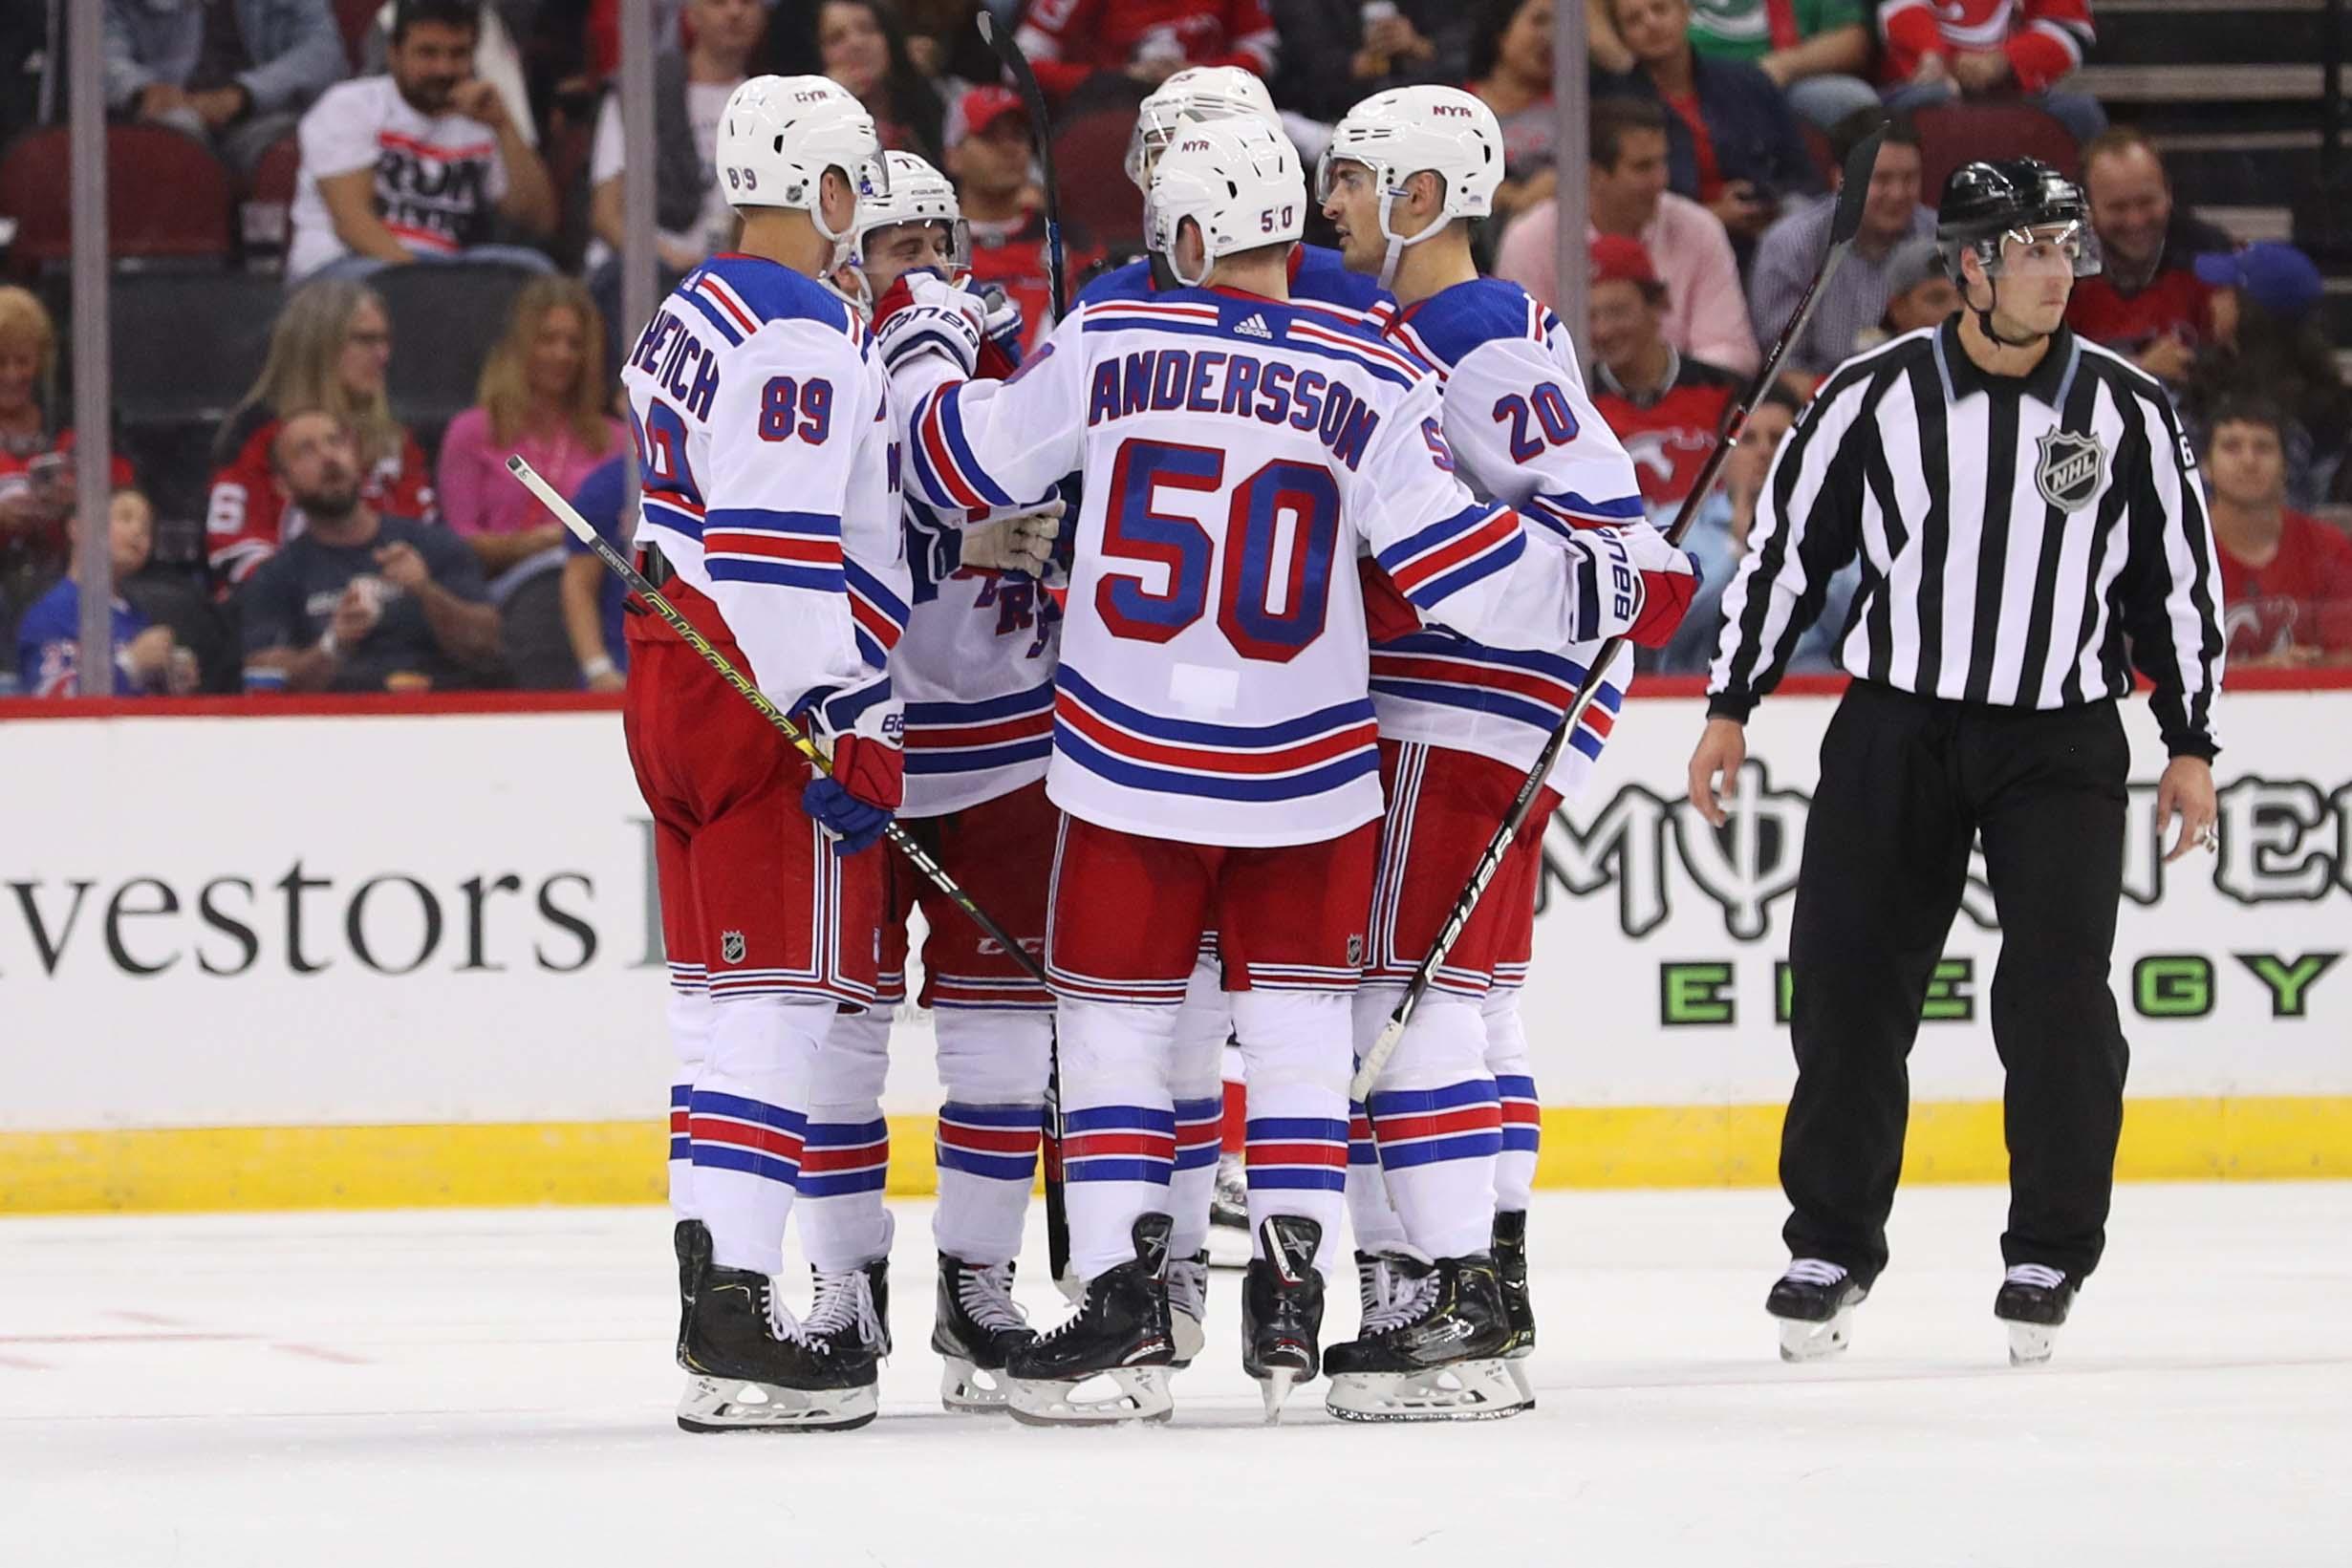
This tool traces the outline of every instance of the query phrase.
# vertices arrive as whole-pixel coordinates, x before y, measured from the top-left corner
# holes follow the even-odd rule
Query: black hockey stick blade
[[[1053,161],[1049,118],[1043,93],[1031,67],[1012,33],[983,7],[976,19],[980,31],[1012,78],[1025,105],[1040,167],[1044,191],[1048,290],[1054,319],[1058,322],[1068,311],[1068,290],[1058,183]]]
[[[1831,246],[1851,241],[1858,232],[1877,156],[1887,134],[1886,126],[1871,133],[1850,150],[1843,164],[1842,181],[1829,235]]]

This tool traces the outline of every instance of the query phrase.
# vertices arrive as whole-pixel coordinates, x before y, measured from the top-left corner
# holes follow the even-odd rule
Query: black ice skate
[[[1166,1278],[1171,1220],[1164,1213],[1140,1215],[1132,1230],[1135,1257],[1087,1281],[1077,1314],[1050,1333],[1009,1353],[1006,1363],[1008,1405],[1015,1419],[1029,1425],[1106,1425],[1131,1421],[1168,1421],[1174,1412],[1168,1385],[1174,1353]],[[1081,1389],[1098,1378],[1113,1385],[1106,1397],[1082,1397]]]
[[[2065,1322],[2079,1287],[2061,1271],[2036,1263],[2010,1266],[1995,1301],[1995,1315],[2008,1324],[2011,1364],[2018,1366],[2042,1364],[2051,1359],[2058,1328]]]
[[[941,1252],[939,1256],[932,1348],[944,1359],[939,1397],[944,1408],[958,1412],[995,1412],[1007,1407],[1005,1364],[1011,1354],[1038,1338],[1011,1293],[1016,1266],[1010,1262],[993,1265],[972,1264]]]
[[[704,1259],[710,1255],[711,1243],[706,1226],[697,1218],[677,1221],[674,1231],[674,1248],[679,1271],[680,1315],[675,1355],[680,1369],[687,1368],[687,1340],[697,1280]]]
[[[813,1291],[811,1309],[801,1325],[805,1337],[827,1351],[836,1364],[846,1369],[862,1368],[869,1383],[878,1380],[878,1363],[892,1353],[888,1316],[888,1260],[886,1256],[843,1273],[828,1274],[811,1269]]]
[[[873,1364],[844,1366],[821,1344],[810,1341],[774,1294],[774,1281],[759,1272],[717,1267],[711,1260],[709,1235],[702,1230],[692,1252],[691,1307],[681,1354],[690,1380],[676,1415],[681,1429],[701,1433],[744,1430],[844,1430],[871,1423],[876,1411]]]
[[[1248,1265],[1243,1297],[1243,1368],[1261,1383],[1267,1423],[1278,1423],[1284,1402],[1296,1383],[1313,1380],[1320,1368],[1319,1335],[1324,1307],[1324,1282],[1314,1263],[1323,1235],[1319,1222],[1300,1215],[1271,1215],[1263,1221],[1259,1237],[1263,1255]]]
[[[1526,1360],[1532,1356],[1536,1342],[1536,1328],[1528,1284],[1526,1242],[1527,1217],[1526,1211],[1498,1211],[1493,1231],[1493,1255],[1512,1339],[1502,1353],[1515,1383],[1531,1406],[1534,1402],[1533,1388],[1525,1368]]]
[[[1213,1183],[1207,1253],[1214,1267],[1239,1270],[1246,1267],[1252,1255],[1245,1158],[1241,1153],[1227,1151],[1219,1155]]]
[[[1204,1346],[1205,1306],[1211,1263],[1210,1252],[1205,1247],[1188,1258],[1172,1258],[1168,1266],[1168,1294],[1170,1302],[1172,1338],[1176,1356],[1171,1367],[1180,1370],[1189,1366]]]
[[[1502,1358],[1514,1336],[1495,1260],[1483,1253],[1431,1261],[1412,1254],[1392,1254],[1367,1259],[1368,1305],[1359,1339],[1331,1347],[1324,1363],[1332,1383],[1326,1407],[1340,1419],[1363,1422],[1416,1422],[1499,1419],[1519,1413],[1534,1404]]]
[[[1853,1310],[1866,1299],[1868,1293],[1844,1267],[1819,1258],[1796,1257],[1768,1294],[1766,1310],[1780,1321],[1780,1356],[1785,1362],[1798,1363],[1823,1359],[1841,1353],[1849,1345]]]

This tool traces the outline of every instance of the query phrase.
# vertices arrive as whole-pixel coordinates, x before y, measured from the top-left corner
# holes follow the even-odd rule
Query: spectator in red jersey
[[[1033,141],[1022,100],[1011,90],[991,84],[971,88],[960,103],[961,133],[948,154],[947,171],[957,183],[959,204],[969,231],[971,278],[977,288],[1000,287],[1024,313],[1023,350],[1033,348],[1053,327],[1040,192],[1032,178]],[[1101,253],[1088,237],[1064,229],[1067,276],[1075,280]]]
[[[2107,127],[2105,113],[2087,93],[2059,90],[2058,84],[2081,65],[2095,34],[2088,0],[1886,0],[1878,14],[1886,43],[1881,76],[1890,107],[1911,109],[1956,99],[2018,98],[2057,118],[2078,142],[2088,142]]]
[[[1032,0],[1017,36],[1047,97],[1060,102],[1098,74],[1125,76],[1131,95],[1138,98],[1184,66],[1238,66],[1268,78],[1274,75],[1279,36],[1262,0]]]
[[[2276,405],[2250,398],[2222,403],[2212,418],[2205,460],[2212,530],[2220,551],[2229,662],[2232,668],[2352,663],[2352,541],[2341,532],[2286,506],[2283,418]]]
[[[1698,475],[1740,388],[1737,377],[1719,367],[1678,354],[1664,335],[1666,290],[1638,240],[1605,234],[1591,243],[1589,318],[1592,401],[1630,456],[1643,498],[1654,520],[1670,521]]]
[[[566,530],[505,467],[509,456],[520,455],[562,493],[568,494],[622,443],[624,429],[606,410],[604,327],[584,285],[571,278],[535,279],[517,295],[505,334],[482,365],[477,404],[451,420],[440,452],[438,493],[443,521],[473,548],[486,576],[496,580],[528,565],[534,570],[559,567]],[[509,584],[492,583],[492,597],[503,602]]]
[[[273,479],[269,452],[285,409],[316,408],[330,412],[351,428],[359,446],[364,499],[403,517],[429,521],[437,516],[429,470],[415,438],[392,417],[386,395],[386,373],[392,350],[390,322],[381,301],[373,291],[351,280],[329,279],[309,285],[291,297],[274,325],[264,369],[219,436],[207,519],[207,556],[216,588],[226,592],[304,526],[299,509],[288,509]]]
[[[1639,239],[1667,290],[1665,334],[1676,351],[1747,376],[1761,363],[1731,244],[1721,224],[1699,204],[1667,190],[1668,141],[1663,109],[1641,99],[1604,99],[1592,105],[1586,186],[1589,218],[1586,240],[1608,233]],[[1495,274],[1518,284],[1542,303],[1556,308],[1558,202],[1548,197],[1530,209],[1502,239]]]
[[[1759,67],[1742,61],[1700,56],[1691,45],[1689,0],[1611,0],[1610,16],[1636,65],[1624,75],[1595,72],[1592,86],[1595,96],[1629,96],[1655,99],[1669,111],[1670,188],[1709,207],[1743,252],[1778,216],[1786,199],[1813,194],[1823,188],[1797,120],[1780,88]]]
[[[1505,178],[1492,199],[1494,221],[1502,225],[1552,197],[1556,188],[1555,147],[1557,117],[1552,105],[1554,0],[1486,0],[1486,9],[1471,38],[1467,88],[1495,113],[1504,131]]]
[[[821,0],[812,9],[816,48],[821,73],[855,96],[874,118],[883,147],[917,155],[936,166],[942,159],[945,103],[939,92],[917,68],[896,19],[875,0]]]
[[[2186,382],[2197,353],[2214,341],[2211,286],[2197,276],[2192,264],[2198,255],[2229,249],[2228,237],[2176,204],[2161,157],[2142,131],[2118,126],[2094,138],[2084,149],[2083,183],[2102,257],[2101,272],[2078,281],[2067,309],[2066,324],[2079,334],[2133,359],[2144,370],[2175,389]]]
[[[63,572],[69,547],[63,524],[73,505],[72,431],[55,429],[46,411],[55,374],[57,333],[50,314],[34,293],[14,286],[0,286],[0,622],[10,609],[25,604]],[[135,483],[130,465],[118,450],[112,462],[114,486],[120,489]]]

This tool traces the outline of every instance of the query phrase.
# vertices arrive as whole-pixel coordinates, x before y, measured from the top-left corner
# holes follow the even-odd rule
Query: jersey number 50
[[[1217,625],[1243,657],[1278,663],[1290,661],[1323,633],[1340,521],[1336,483],[1323,466],[1287,460],[1269,462],[1235,486],[1229,506],[1221,569],[1216,568],[1217,544],[1201,523],[1155,508],[1162,489],[1215,493],[1222,487],[1225,454],[1219,449],[1136,439],[1124,442],[1116,456],[1105,518],[1103,554],[1111,560],[1145,563],[1159,569],[1157,573],[1108,570],[1097,586],[1094,607],[1114,635],[1157,643],[1168,642],[1207,613],[1215,578]]]

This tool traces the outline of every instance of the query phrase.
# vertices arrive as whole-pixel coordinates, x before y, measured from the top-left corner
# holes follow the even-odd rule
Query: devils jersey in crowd
[[[888,663],[910,614],[886,379],[855,314],[839,296],[788,268],[731,254],[698,267],[662,304],[633,347],[623,370],[644,487],[636,545],[656,547],[679,577],[716,604],[761,689],[788,713],[817,709],[831,730],[878,737],[898,728]]]
[[[1564,536],[1571,529],[1643,522],[1646,514],[1623,448],[1586,394],[1571,343],[1560,320],[1513,283],[1486,277],[1457,285],[1391,317],[1386,334],[1434,368],[1442,389],[1443,429],[1462,480],[1480,495],[1514,507],[1537,529]],[[1438,628],[1378,641],[1371,651],[1371,686],[1383,737],[1495,757],[1523,771],[1532,767],[1585,679],[1600,638],[1551,654],[1488,648]],[[1549,781],[1563,795],[1572,795],[1599,757],[1632,673],[1629,647],[1607,674]]]
[[[1184,290],[1083,307],[1009,380],[959,383],[925,395],[909,415],[908,485],[938,506],[1008,505],[1045,493],[1074,467],[1085,475],[1047,783],[1055,803],[1083,821],[1149,838],[1224,846],[1277,846],[1328,841],[1382,814],[1362,592],[1353,563],[1360,538],[1414,609],[1475,633],[1544,647],[1567,643],[1601,593],[1553,559],[1537,559],[1518,515],[1472,496],[1454,476],[1436,382],[1419,363],[1366,330],[1351,312],[1223,290]]]
[[[1908,81],[1928,53],[1999,52],[2007,57],[2018,88],[2030,94],[2042,91],[2080,66],[2096,36],[2088,0],[1884,0],[1878,9],[1879,31],[1886,42],[1881,79],[1890,84]]]
[[[1729,410],[1741,389],[1739,379],[1721,368],[1679,354],[1670,348],[1670,371],[1663,392],[1648,397],[1635,396],[1621,385],[1604,364],[1595,366],[1592,403],[1629,457],[1644,503],[1652,514],[1673,511],[1688,495],[1715,444]]]
[[[1272,75],[1279,39],[1263,0],[1031,0],[1016,37],[1045,92],[1059,99],[1097,72],[1122,73],[1147,45],[1165,41],[1186,66],[1236,66],[1264,77]]]
[[[225,591],[241,583],[279,547],[305,531],[306,520],[277,490],[270,453],[283,420],[265,407],[249,411],[227,432],[225,446],[232,455],[213,477],[207,505],[206,550],[214,584]],[[372,506],[387,514],[422,522],[436,521],[438,514],[430,469],[414,437],[402,429],[399,449],[369,467],[362,477],[360,497]]]
[[[2224,626],[2229,657],[2261,658],[2301,647],[2336,656],[2352,652],[2352,538],[2303,514],[2288,511],[2276,555],[2261,568],[2245,567],[2224,548],[2217,550],[2225,599]]]

